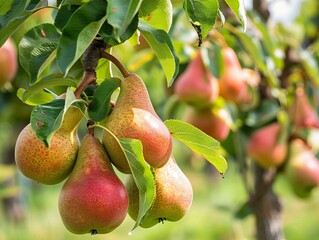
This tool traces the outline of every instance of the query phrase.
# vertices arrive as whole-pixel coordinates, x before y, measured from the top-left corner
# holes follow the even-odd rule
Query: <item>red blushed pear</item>
[[[208,106],[218,97],[219,93],[219,88],[217,79],[213,76],[205,66],[199,51],[196,55],[191,61],[184,72],[180,76],[176,81],[175,85],[174,90],[176,94],[180,100],[192,105],[202,108]]]
[[[232,48],[227,47],[222,49],[222,56],[224,61],[224,65],[223,72],[219,81],[220,95],[227,100],[237,102],[240,98],[245,92],[247,87],[245,80],[245,75],[243,72],[236,54]]]
[[[172,149],[172,139],[169,131],[163,122],[156,113],[149,98],[148,92],[142,79],[135,74],[131,74],[123,80],[122,79],[120,93],[113,110],[105,122],[105,127],[109,129],[117,138],[131,138],[140,140],[143,146],[143,152],[145,160],[153,167],[163,167],[170,157]],[[113,164],[123,173],[130,173],[131,171],[125,156],[121,148],[116,140],[109,133],[105,131],[102,138],[103,143],[108,153]]]
[[[12,81],[16,74],[17,70],[18,63],[17,60],[17,53],[14,44],[10,38],[0,47],[0,87],[2,86],[7,82],[8,82]]]
[[[60,193],[58,202],[60,214],[64,224],[69,231],[76,234],[83,234],[87,233],[96,234],[102,234],[111,232],[121,224],[127,214],[129,201],[126,189],[124,185],[117,176],[114,171],[105,149],[98,139],[88,133],[83,139],[80,147],[76,163],[70,176],[63,186]]]
[[[308,145],[300,139],[294,139],[290,145],[290,154],[286,168],[286,174],[294,192],[295,192],[297,196],[302,197],[308,197],[313,189],[319,185],[319,160],[315,156]]]
[[[309,101],[304,88],[303,87],[299,87],[296,89],[294,102],[291,107],[290,112],[291,118],[294,125],[297,129],[304,128],[310,128],[312,127],[319,128],[319,120],[318,116],[316,112],[312,107]]]
[[[280,140],[282,132],[281,133],[282,128],[279,123],[273,123],[257,130],[252,134],[248,142],[247,149],[248,154],[250,158],[254,160],[260,165],[265,168],[272,167],[277,167],[281,165],[284,161],[286,157],[287,153],[287,144],[284,138]]]
[[[215,110],[209,109],[200,110],[192,107],[189,107],[185,113],[184,121],[189,123],[206,133],[208,135],[219,141],[223,140],[228,136],[230,129],[231,119],[230,115],[228,111],[224,109],[219,109]]]

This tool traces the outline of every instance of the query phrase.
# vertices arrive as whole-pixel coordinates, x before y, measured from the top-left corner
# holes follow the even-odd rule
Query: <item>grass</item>
[[[130,236],[129,233],[134,224],[128,215],[122,225],[109,234],[93,236],[87,235],[74,235],[66,230],[60,218],[57,205],[59,191],[61,184],[54,186],[29,186],[27,185],[23,188],[28,190],[25,194],[26,219],[23,223],[17,224],[12,223],[5,220],[2,213],[0,216],[0,239],[5,240],[79,240],[91,238],[97,240],[121,240],[119,239],[140,240],[148,239],[157,240],[209,240],[213,239],[220,240],[247,240],[254,239],[254,221],[253,216],[249,216],[241,220],[233,218],[234,213],[239,206],[245,202],[246,196],[241,179],[233,165],[231,164],[224,180],[219,175],[213,176],[206,175],[199,169],[186,169],[185,172],[192,183],[194,190],[194,198],[192,207],[184,218],[178,222],[166,222],[149,229],[137,228]],[[280,178],[275,187],[283,203],[283,218],[284,231],[287,239],[291,240],[308,239],[315,239],[319,235],[319,231],[317,227],[319,223],[319,192],[316,190],[311,198],[307,200],[301,200],[295,197],[291,192],[284,179]]]

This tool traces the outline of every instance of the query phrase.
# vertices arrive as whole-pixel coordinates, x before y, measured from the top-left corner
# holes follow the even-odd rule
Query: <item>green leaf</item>
[[[98,122],[104,119],[108,113],[109,112],[111,96],[115,89],[116,89],[120,86],[121,82],[121,80],[117,78],[111,78],[104,81],[99,85],[95,91],[92,102],[89,104],[88,111],[89,116],[94,122]]]
[[[64,78],[62,74],[52,74],[43,78],[39,81],[25,90],[21,96],[23,98],[21,98],[23,102],[27,101],[32,96],[37,93],[37,92],[42,91],[46,88],[50,88],[56,86],[64,86],[75,87],[77,86],[77,82],[72,78],[65,77]]]
[[[132,175],[137,186],[139,191],[139,211],[137,219],[135,224],[132,230],[139,226],[146,216],[152,205],[155,199],[156,193],[155,174],[153,168],[144,160],[142,143],[136,139],[131,139],[123,138],[119,139],[108,129],[100,125],[94,125],[103,129],[105,134],[109,134],[119,145],[127,159]]]
[[[314,55],[315,54],[310,54],[310,52],[309,51],[301,50],[300,49],[299,54],[301,61],[301,63],[306,73],[313,83],[317,86],[319,86],[319,67]]]
[[[165,124],[171,133],[173,137],[177,139],[183,143],[187,146],[193,151],[203,157],[212,164],[213,164],[220,174],[224,175],[228,165],[226,161],[220,152],[220,143],[197,128],[192,125],[179,120],[165,120]]]
[[[54,130],[57,130],[54,127],[56,123],[62,123],[62,115],[65,103],[65,99],[56,99],[48,103],[42,105],[38,105],[33,109],[30,120],[32,129],[34,130],[38,138],[43,142],[44,142],[47,147],[51,144],[48,140],[48,137],[53,134]]]
[[[25,34],[19,45],[19,50],[20,62],[23,67],[30,75],[31,83],[35,82],[38,76],[44,68],[48,63],[48,59],[55,50],[60,37],[60,35],[54,25],[50,24],[42,24],[33,28]]]
[[[13,0],[6,0],[8,1],[4,1],[0,2],[0,15],[4,15],[8,13],[11,8],[11,6],[13,2]]]
[[[56,95],[55,97],[51,92],[44,91],[46,90],[36,92],[26,100],[24,102],[23,97],[24,94],[27,90],[23,88],[19,88],[17,92],[17,97],[23,102],[31,106],[35,106],[37,105],[46,103],[51,101],[55,99]]]
[[[79,59],[90,44],[94,39],[98,33],[100,28],[104,23],[106,19],[106,8],[107,4],[105,0],[94,0],[84,5],[83,5],[74,12],[71,17],[67,24],[63,29],[62,36],[58,44],[57,53],[57,58],[58,64],[62,71],[66,74],[70,69],[75,62]]]
[[[198,0],[184,0],[183,5],[183,7],[187,14],[189,18],[190,23],[192,24],[198,35],[199,41],[198,45],[200,46],[203,40],[205,39],[209,32],[213,27],[215,23],[216,18],[218,14],[219,8],[219,4],[218,0],[208,0],[204,1]]]
[[[160,0],[156,1],[152,0],[144,0],[141,6],[139,13],[139,18],[143,20],[155,28],[164,30],[164,31],[168,32],[171,26],[172,22],[172,4],[170,0]]]
[[[119,42],[120,40],[120,36],[125,32],[135,16],[136,16],[143,0],[110,0],[108,1],[107,12],[107,20],[110,25],[114,27],[115,33],[115,37]]]
[[[79,7],[79,5],[62,5],[57,13],[56,17],[55,18],[54,25],[59,29],[62,31],[62,30],[67,24],[69,20],[72,15]]]
[[[244,5],[244,1],[242,0],[225,0],[225,1],[237,17],[241,23],[245,32],[246,29],[247,22],[246,15]]]
[[[80,99],[76,99],[72,90],[68,88],[65,99],[55,99],[48,103],[36,106],[33,110],[31,114],[30,120],[32,129],[34,130],[38,139],[39,139],[48,147],[50,146],[50,142],[53,135],[61,126],[64,116],[68,108],[73,104],[77,104],[82,103],[82,105],[76,105],[81,109],[82,109],[84,101]]]
[[[155,199],[156,192],[155,181],[155,174],[153,170],[150,165],[145,162],[143,155],[143,150],[142,145],[140,141],[135,139],[127,139],[121,138],[119,141],[124,151],[125,155],[127,159],[135,182],[139,190],[139,212],[137,217],[136,222],[132,230],[139,226],[144,219],[147,215],[147,213],[151,207]]]
[[[126,31],[122,33],[119,37],[117,37],[115,32],[115,28],[113,27],[107,22],[104,23],[99,32],[99,34],[103,39],[105,43],[109,46],[115,46],[126,41],[128,39],[136,32],[138,24],[138,16],[137,13],[128,27],[127,27]]]
[[[163,69],[165,73],[168,86],[171,86],[178,73],[179,64],[179,60],[175,52],[173,45],[169,36],[164,30],[156,29],[149,25],[140,19],[139,23],[138,28],[149,44],[152,48],[160,62]]]

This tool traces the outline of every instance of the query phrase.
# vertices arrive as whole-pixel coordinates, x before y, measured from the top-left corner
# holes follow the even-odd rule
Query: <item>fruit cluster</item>
[[[172,140],[170,132],[154,110],[144,83],[140,77],[135,74],[130,74],[121,81],[120,92],[114,107],[103,124],[111,132],[103,131],[102,142],[94,136],[94,130],[90,129],[80,143],[77,133],[78,126],[84,115],[80,109],[72,105],[67,110],[64,116],[61,127],[53,134],[49,148],[37,138],[35,131],[30,123],[23,129],[16,142],[15,153],[16,164],[21,172],[26,176],[40,183],[47,184],[56,184],[66,179],[59,196],[59,210],[64,224],[69,231],[78,234],[91,233],[91,234],[111,232],[122,223],[127,213],[136,221],[139,213],[139,188],[132,175],[131,167],[128,162],[124,153],[114,135],[118,138],[129,138],[138,139],[142,143],[144,159],[150,166],[154,168],[156,195],[152,206],[141,223],[141,227],[150,227],[165,220],[170,221],[177,221],[183,217],[191,205],[193,193],[190,182],[177,165],[172,154]],[[113,165],[120,171],[129,175],[126,185],[123,184],[113,169]],[[43,128],[43,123],[39,120],[36,127]],[[63,94],[60,98],[64,98]]]
[[[294,92],[293,101],[288,110],[289,121],[283,124],[277,122],[268,124],[257,130],[250,136],[247,147],[247,152],[251,159],[255,160],[259,165],[265,168],[276,167],[282,167],[285,175],[295,194],[300,197],[308,197],[313,189],[319,185],[319,161],[316,157],[316,152],[318,149],[310,138],[303,136],[306,131],[308,136],[316,132],[319,125],[319,119],[317,113],[312,107],[306,94],[304,86],[297,86]]]
[[[210,136],[222,142],[228,136],[231,125],[231,117],[229,112],[225,106],[220,106],[217,100],[218,97],[242,107],[251,103],[253,97],[250,88],[259,86],[259,75],[252,70],[247,68],[242,68],[236,55],[233,49],[229,47],[224,47],[221,51],[223,66],[223,70],[219,79],[213,76],[208,68],[204,63],[201,51],[196,52],[196,56],[191,61],[184,72],[178,77],[174,90],[179,100],[188,104],[189,106],[185,113],[184,120],[189,123],[197,127]]]

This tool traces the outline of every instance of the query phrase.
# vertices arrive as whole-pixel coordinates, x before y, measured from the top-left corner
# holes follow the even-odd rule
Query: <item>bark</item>
[[[282,208],[281,203],[279,197],[275,193],[272,188],[273,182],[276,175],[276,170],[272,169],[266,170],[256,165],[255,168],[255,194],[252,198],[252,203],[255,216],[256,226],[256,240],[285,240],[282,230],[281,219],[281,214]]]

